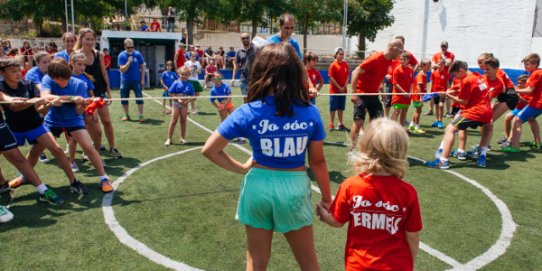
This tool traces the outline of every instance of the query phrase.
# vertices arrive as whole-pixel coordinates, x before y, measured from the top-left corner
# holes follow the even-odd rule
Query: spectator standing
[[[162,31],[160,23],[158,22],[158,18],[153,18],[153,20],[150,25],[150,32],[160,32]]]
[[[137,98],[142,98],[142,91],[145,81],[145,65],[143,57],[139,51],[135,50],[133,40],[128,38],[124,40],[124,44],[125,50],[119,54],[118,61],[121,74],[121,84],[120,88],[121,98],[129,98],[130,90],[133,90]],[[143,113],[144,113],[144,104],[143,100],[136,100],[139,114],[139,122],[142,123],[145,121]],[[130,120],[128,101],[124,100],[121,102],[125,115],[122,119],[124,121]]]
[[[231,85],[234,86],[235,82],[235,77],[238,70],[240,70],[239,84],[241,92],[244,96],[248,95],[248,89],[250,69],[250,65],[254,59],[256,53],[256,49],[252,43],[249,34],[245,32],[241,34],[241,41],[243,46],[237,53],[235,57],[234,66],[232,77]],[[247,103],[247,97],[244,97],[244,102]]]
[[[175,26],[175,17],[176,15],[174,10],[173,7],[169,6],[168,8],[167,17],[166,31],[169,32],[175,32],[174,28]]]

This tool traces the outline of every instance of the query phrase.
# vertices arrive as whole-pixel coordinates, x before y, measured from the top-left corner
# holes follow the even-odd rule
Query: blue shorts
[[[163,91],[162,96],[163,97],[169,97],[169,92],[167,91]]]
[[[330,106],[329,108],[330,112],[331,112],[339,110],[345,111],[346,96],[330,96]]]
[[[37,138],[44,134],[48,133],[49,129],[42,124],[42,125],[29,131],[23,132],[18,132],[12,131],[13,134],[16,139],[19,146],[24,146],[26,141],[30,144],[37,144]]]
[[[529,106],[525,106],[516,116],[518,118],[522,121],[522,123],[526,122],[530,119],[533,119],[542,114],[542,110],[534,108]]]
[[[124,80],[121,80],[120,88],[120,92],[121,98],[129,98],[130,96],[130,91],[132,88],[135,94],[136,98],[142,98],[142,89],[141,82],[132,80],[128,81]],[[123,105],[127,105],[129,101],[125,100],[122,100],[121,103]],[[144,103],[142,99],[140,100],[136,100],[136,104],[142,104]]]
[[[299,229],[313,224],[313,208],[311,198],[311,186],[310,181],[305,171],[280,171],[257,168],[252,168],[245,177],[242,183],[236,217],[242,224],[257,228],[283,233]]]

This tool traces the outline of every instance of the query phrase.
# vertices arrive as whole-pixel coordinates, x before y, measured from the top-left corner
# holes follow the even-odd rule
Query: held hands
[[[320,220],[325,222],[328,219],[333,219],[331,212],[330,213],[329,209],[332,203],[321,201],[316,205],[316,214],[320,219]]]

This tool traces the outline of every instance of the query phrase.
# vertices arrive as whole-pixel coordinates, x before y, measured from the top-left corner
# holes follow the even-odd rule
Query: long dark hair
[[[249,90],[247,101],[263,100],[267,95],[275,95],[276,116],[293,116],[293,104],[306,105],[310,104],[308,96],[308,88],[306,84],[307,78],[307,74],[294,48],[290,45],[282,43],[265,45],[256,55],[251,69]]]

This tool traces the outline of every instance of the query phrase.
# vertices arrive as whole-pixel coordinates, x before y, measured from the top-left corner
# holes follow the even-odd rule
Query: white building
[[[510,68],[524,68],[520,60],[527,54],[533,52],[542,54],[542,0],[518,0],[514,1],[506,0],[395,0],[392,14],[395,18],[394,24],[378,33],[377,37],[373,43],[368,43],[368,50],[382,50],[391,39],[398,35],[403,35],[407,39],[405,48],[413,53],[419,58],[423,56],[429,58],[440,49],[440,42],[446,40],[449,44],[449,50],[455,54],[457,59],[468,61],[470,67],[475,67],[478,55],[483,52],[492,52],[501,61],[501,67]]]

